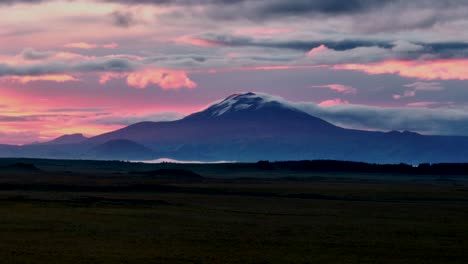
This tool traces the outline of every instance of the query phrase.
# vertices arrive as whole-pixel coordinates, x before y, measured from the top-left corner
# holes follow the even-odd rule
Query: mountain
[[[72,134],[64,135],[42,144],[74,144],[83,142],[89,138],[85,137],[82,133],[75,133],[77,134]]]
[[[260,158],[277,159],[305,159],[309,156],[302,150],[304,141],[309,142],[314,138],[323,142],[331,135],[342,134],[345,130],[277,101],[273,97],[261,94],[246,93],[233,95],[203,111],[190,115],[181,120],[169,122],[146,122],[138,123],[116,131],[108,133],[90,139],[86,142],[93,144],[102,143],[110,140],[119,139],[131,140],[155,150],[160,156],[181,159],[210,160],[256,160]]]
[[[154,152],[150,149],[142,145],[132,141],[123,139],[117,139],[115,140],[111,140],[104,143],[91,148],[84,156],[87,158],[98,159],[106,159],[129,160],[141,160],[152,159],[154,156]]]
[[[376,132],[341,128],[309,114],[297,108],[292,104],[280,98],[265,94],[249,93],[234,94],[200,112],[195,113],[180,120],[165,122],[143,122],[81,141],[80,136],[75,136],[78,140],[58,140],[67,144],[57,144],[53,141],[42,145],[32,145],[15,148],[8,146],[0,147],[0,156],[3,148],[9,155],[33,157],[73,158],[112,159],[156,159],[162,157],[183,160],[213,161],[218,160],[252,161],[265,160],[294,160],[327,159],[370,162],[379,163],[468,162],[468,137],[446,136],[428,136],[406,131]]]

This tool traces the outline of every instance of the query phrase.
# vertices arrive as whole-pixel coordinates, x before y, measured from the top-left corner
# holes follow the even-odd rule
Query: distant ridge
[[[71,134],[63,135],[50,141],[45,143],[46,144],[74,144],[83,142],[89,138],[85,137],[82,133],[77,133],[75,134]]]
[[[150,159],[154,157],[154,152],[150,149],[142,145],[132,141],[123,139],[119,139],[115,140],[111,140],[104,143],[91,148],[89,152],[85,156],[89,158],[104,159],[116,159],[125,160],[146,159]]]

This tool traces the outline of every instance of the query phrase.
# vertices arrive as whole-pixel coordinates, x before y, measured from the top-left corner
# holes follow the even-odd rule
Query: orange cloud
[[[348,64],[336,65],[332,68],[342,70],[351,70],[362,71],[371,74],[397,74],[403,77],[414,78],[429,80],[439,79],[442,80],[468,80],[468,63],[468,59],[456,59],[452,60],[443,60],[421,61],[412,61],[394,60],[368,64]]]

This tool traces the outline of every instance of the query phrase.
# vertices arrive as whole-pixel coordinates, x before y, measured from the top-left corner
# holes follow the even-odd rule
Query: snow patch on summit
[[[248,92],[248,93],[233,94],[220,102],[215,104],[211,107],[212,111],[212,116],[220,116],[228,112],[239,111],[251,108],[258,109],[264,106],[269,103],[274,102],[278,103],[284,107],[297,109],[283,99],[279,97],[273,96],[268,94]]]

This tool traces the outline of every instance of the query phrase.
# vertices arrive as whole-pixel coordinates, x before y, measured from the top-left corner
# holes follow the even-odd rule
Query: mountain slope
[[[181,120],[170,122],[143,122],[89,139],[86,143],[95,144],[117,139],[131,140],[155,150],[157,156],[193,160],[225,160],[254,161],[262,159],[279,160],[320,159],[331,159],[375,162],[379,163],[388,162],[394,163],[403,162],[413,163],[424,162],[455,162],[468,161],[468,137],[426,136],[408,132],[375,132],[346,129],[335,126],[321,119],[312,116],[275,97],[263,94],[245,93],[232,95],[200,112],[192,114]]]
[[[41,144],[74,144],[83,142],[89,138],[86,137],[81,133],[77,133],[75,134],[63,135],[50,141]]]
[[[123,139],[118,139],[116,140],[111,140],[99,145],[92,148],[84,155],[85,158],[102,159],[107,159],[130,160],[140,160],[151,159],[155,158],[154,153],[151,149],[132,141]]]

